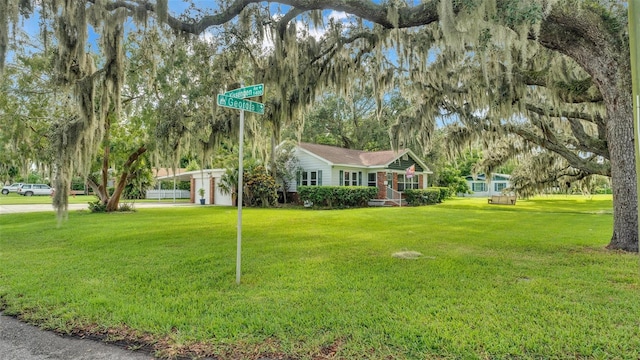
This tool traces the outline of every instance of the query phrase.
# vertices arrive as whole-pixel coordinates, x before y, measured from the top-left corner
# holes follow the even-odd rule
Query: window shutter
[[[318,176],[317,182],[318,186],[322,186],[322,170],[318,170],[317,175],[318,173],[317,178]]]
[[[362,181],[363,173],[360,171],[358,174],[358,186],[362,186]]]
[[[344,172],[345,171],[341,170],[339,172],[339,185],[342,186],[344,185]]]
[[[301,182],[301,172],[299,169],[296,173],[296,185],[299,186],[300,186]]]

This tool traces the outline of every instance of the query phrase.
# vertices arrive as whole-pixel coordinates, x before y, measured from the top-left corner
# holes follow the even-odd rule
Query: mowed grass
[[[19,205],[42,204],[52,204],[52,196],[32,196],[28,197],[20,195],[16,193],[11,193],[6,195],[0,195],[0,205]],[[93,195],[79,195],[75,196],[69,196],[69,204],[87,204],[90,202],[95,202],[98,198]],[[165,199],[147,199],[131,200],[121,199],[119,203],[151,203],[156,202],[172,203],[175,201],[171,198]],[[184,203],[188,203],[191,199],[176,199],[175,202]]]
[[[516,206],[487,205],[485,199],[453,199],[436,206],[408,208],[374,208],[343,210],[273,209],[244,209],[243,228],[242,285],[235,285],[236,231],[237,210],[223,207],[198,207],[140,210],[135,213],[101,214],[74,211],[60,229],[51,213],[0,215],[0,300],[9,314],[21,314],[26,319],[60,331],[117,329],[138,332],[163,343],[160,354],[214,355],[223,358],[259,358],[263,356],[294,358],[420,359],[551,358],[636,359],[640,357],[640,296],[638,255],[604,250],[612,233],[611,197],[543,197],[530,200],[519,200]],[[424,256],[409,260],[392,257],[398,251],[418,251]]]

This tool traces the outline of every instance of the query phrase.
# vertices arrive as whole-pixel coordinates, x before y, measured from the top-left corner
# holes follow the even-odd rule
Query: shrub
[[[442,202],[446,193],[447,188],[429,188],[427,189],[409,189],[404,192],[405,198],[409,205],[414,206],[430,205],[440,203]]]
[[[107,213],[107,205],[103,203],[98,199],[88,203],[89,208],[90,212],[95,213]],[[119,206],[117,211],[122,212],[134,212],[136,211],[133,203],[121,203]]]
[[[257,166],[244,174],[245,179],[244,194],[243,193],[244,203],[248,206],[256,206],[267,207],[274,206],[277,202],[277,187],[275,179],[271,175],[267,174],[266,169],[262,166]]]
[[[96,200],[88,203],[89,207],[89,210],[93,213],[102,213],[106,212],[106,204],[102,203],[103,202],[99,199]]]
[[[450,187],[433,187],[429,189],[435,189],[439,190],[440,194],[440,198],[439,202],[445,201],[443,200],[445,199],[451,198],[455,195],[459,192],[454,188]]]
[[[133,203],[121,203],[119,206],[118,211],[123,212],[135,212],[136,210]]]
[[[358,207],[366,206],[368,201],[377,196],[378,189],[374,187],[354,186],[301,186],[297,188],[300,202],[311,202],[315,206],[335,208]]]

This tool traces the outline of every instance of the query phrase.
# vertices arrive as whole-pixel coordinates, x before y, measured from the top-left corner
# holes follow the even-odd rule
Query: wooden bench
[[[488,203],[490,204],[505,205],[515,205],[516,203],[516,196],[514,195],[493,195],[492,197],[488,199]]]

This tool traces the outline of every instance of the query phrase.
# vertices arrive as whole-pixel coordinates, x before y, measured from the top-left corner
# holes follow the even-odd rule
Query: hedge
[[[404,192],[405,199],[409,205],[414,206],[428,205],[440,203],[445,199],[448,192],[448,188],[441,188],[431,187],[433,188],[421,189],[409,189]]]
[[[455,188],[449,187],[432,187],[432,189],[438,189],[440,192],[440,202],[444,201],[445,199],[452,198],[456,193],[456,192]]]
[[[311,203],[317,207],[343,208],[348,207],[361,207],[366,206],[369,200],[377,197],[378,191],[377,187],[353,186],[298,186],[298,194],[300,202]]]

